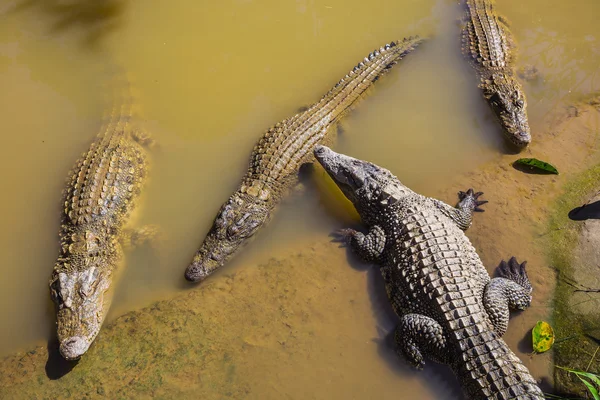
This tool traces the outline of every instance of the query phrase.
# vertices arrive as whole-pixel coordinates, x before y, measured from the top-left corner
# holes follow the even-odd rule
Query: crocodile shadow
[[[84,43],[93,47],[99,44],[105,35],[119,27],[121,18],[127,5],[127,0],[72,0],[68,1],[54,0],[25,0],[16,4],[12,10],[14,12],[22,12],[35,9],[48,16],[51,22],[50,33],[60,33],[69,30],[78,30],[83,32]]]
[[[61,378],[67,374],[78,364],[79,360],[71,361],[65,360],[61,355],[59,351],[59,343],[55,334],[48,342],[47,347],[48,359],[45,365],[45,373],[49,380],[56,380]]]
[[[379,337],[371,340],[377,344],[378,354],[395,374],[405,377],[410,376],[429,382],[428,387],[435,394],[435,398],[453,400],[464,400],[461,389],[456,378],[449,367],[427,359],[423,371],[418,371],[409,366],[395,351],[394,332],[398,319],[388,299],[383,278],[376,266],[367,267],[367,287],[373,313],[377,320]],[[355,255],[351,263],[360,263]]]
[[[377,346],[378,354],[392,371],[399,376],[406,377],[413,377],[430,382],[434,381],[436,385],[428,385],[439,399],[458,400],[464,400],[461,389],[456,378],[450,369],[446,366],[427,359],[423,371],[418,371],[409,366],[395,351],[394,332],[398,319],[388,299],[384,281],[376,265],[363,262],[346,246],[347,259],[352,268],[359,271],[367,271],[367,290],[372,310],[376,320],[379,337],[371,339]],[[356,226],[352,228],[361,229]]]

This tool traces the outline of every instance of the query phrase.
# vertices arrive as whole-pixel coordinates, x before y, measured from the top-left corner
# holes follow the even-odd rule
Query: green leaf
[[[513,166],[519,166],[519,165],[527,167],[532,170],[544,171],[553,174],[559,174],[557,169],[552,165],[546,162],[539,160],[535,158],[522,158],[517,160],[513,164]]]
[[[598,375],[588,372],[577,370],[559,366],[556,367],[567,371],[574,374],[584,383],[588,390],[595,400],[600,400],[600,392],[599,394],[600,386],[600,378]]]
[[[588,390],[592,395],[594,399],[595,400],[600,400],[600,395],[597,388],[595,388],[593,384],[584,379],[580,374],[577,374],[577,377],[585,384],[588,389]]]
[[[538,321],[532,331],[533,350],[537,353],[542,353],[548,351],[552,346],[554,342],[554,333],[552,328],[547,322],[543,321]]]

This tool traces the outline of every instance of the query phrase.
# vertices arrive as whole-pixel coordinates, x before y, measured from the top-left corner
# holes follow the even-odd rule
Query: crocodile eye
[[[55,279],[50,285],[50,291],[51,299],[57,304],[61,304],[64,302],[60,294],[60,284],[58,279]]]
[[[229,216],[231,215],[232,209],[232,208],[230,204],[226,204],[221,210],[221,212],[220,212],[215,220],[215,223],[219,229],[226,229],[229,224]]]
[[[518,99],[516,103],[519,108],[523,108],[524,107],[524,103],[523,99]]]
[[[232,239],[236,237],[242,238],[246,238],[252,236],[258,227],[262,224],[264,219],[263,214],[256,212],[247,212],[233,224],[227,228],[227,234],[228,238]]]

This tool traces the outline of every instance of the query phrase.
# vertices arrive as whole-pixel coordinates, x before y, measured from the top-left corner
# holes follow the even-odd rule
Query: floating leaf
[[[523,166],[527,167],[532,170],[535,170],[545,172],[552,174],[558,174],[558,170],[552,165],[546,162],[539,160],[535,158],[523,158],[516,160],[512,165],[516,167],[519,166]]]
[[[532,330],[533,350],[537,353],[542,353],[548,351],[552,346],[554,342],[554,333],[552,327],[546,322],[542,321],[538,321],[534,328]]]

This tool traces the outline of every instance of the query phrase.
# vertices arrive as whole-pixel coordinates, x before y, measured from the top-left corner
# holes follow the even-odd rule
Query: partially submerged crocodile
[[[331,140],[330,129],[377,79],[422,42],[419,37],[410,37],[396,43],[392,42],[371,53],[343,78],[319,101],[303,112],[284,120],[272,127],[263,135],[254,148],[251,156],[248,170],[239,187],[221,208],[200,248],[196,253],[191,264],[186,268],[185,277],[191,281],[201,281],[225,264],[271,217],[276,206],[289,189],[298,181],[298,172],[301,165],[314,160],[312,151],[317,144]]]
[[[98,333],[109,308],[108,290],[116,269],[122,258],[122,251],[119,241],[123,233],[123,228],[133,208],[147,172],[147,157],[141,143],[147,141],[147,137],[140,131],[131,127],[131,99],[127,88],[126,98],[114,102],[114,106],[99,134],[87,152],[82,155],[69,175],[68,182],[63,199],[63,212],[60,233],[60,253],[55,265],[50,282],[51,296],[56,305],[57,317],[57,334],[60,346],[60,352],[65,359],[78,359],[86,352]]]
[[[519,264],[514,258],[499,265],[499,277],[491,279],[470,242],[463,231],[470,226],[473,211],[481,211],[479,206],[486,202],[477,199],[482,195],[471,190],[459,193],[460,201],[456,208],[437,200],[420,195],[407,188],[387,170],[368,162],[336,153],[325,146],[317,146],[314,151],[317,159],[344,194],[354,205],[369,230],[364,234],[351,229],[341,230],[340,235],[362,259],[380,265],[389,298],[400,320],[395,336],[398,352],[415,367],[422,368],[425,357],[449,365],[457,377],[468,399],[544,399],[543,394],[527,369],[501,338],[508,326],[509,308],[524,309],[530,305],[532,288],[525,270],[525,263]]]
[[[526,147],[531,141],[531,137],[526,110],[526,99],[522,88],[516,77],[514,66],[516,47],[511,34],[504,20],[498,16],[493,6],[493,0],[466,0],[466,14],[463,21],[464,25],[462,32],[462,48],[463,52],[477,72],[480,79],[480,87],[486,100],[499,120],[506,136],[510,142],[519,147]]]

